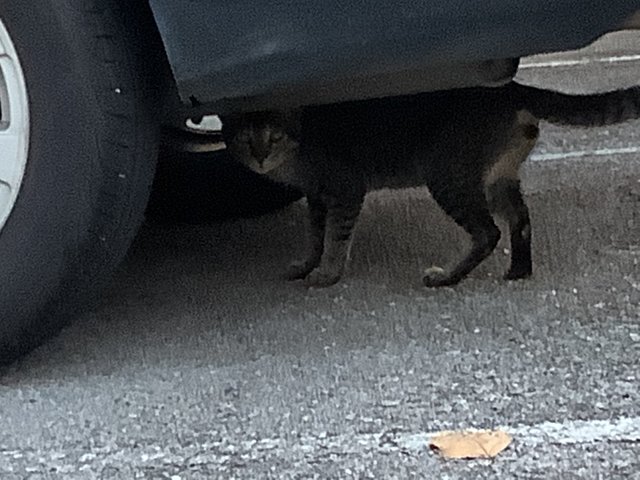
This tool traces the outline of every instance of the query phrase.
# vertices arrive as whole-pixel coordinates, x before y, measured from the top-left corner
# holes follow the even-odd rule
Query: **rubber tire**
[[[297,190],[271,181],[232,160],[225,150],[208,153],[173,153],[169,151],[161,153],[147,214],[148,219],[157,224],[203,224],[231,219],[254,217],[273,212],[282,208],[301,198],[302,194]]]
[[[142,220],[155,168],[158,140],[156,100],[159,90],[147,48],[156,48],[152,18],[143,2],[111,0],[1,0],[0,15],[13,40],[25,75],[30,103],[31,134],[27,169],[16,205],[0,237],[0,363],[9,363],[56,332],[97,296],[126,252]]]

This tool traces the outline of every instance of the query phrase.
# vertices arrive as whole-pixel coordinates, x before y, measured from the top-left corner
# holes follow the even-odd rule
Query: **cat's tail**
[[[610,125],[640,118],[640,87],[634,87],[596,94],[576,95],[541,89],[512,82],[510,87],[521,107],[527,110],[536,117],[553,123],[586,127]]]

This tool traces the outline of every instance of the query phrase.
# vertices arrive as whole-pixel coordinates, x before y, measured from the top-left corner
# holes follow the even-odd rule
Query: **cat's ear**
[[[300,135],[302,120],[302,108],[295,109],[291,109],[284,112],[284,117],[287,130],[289,134],[296,138]]]

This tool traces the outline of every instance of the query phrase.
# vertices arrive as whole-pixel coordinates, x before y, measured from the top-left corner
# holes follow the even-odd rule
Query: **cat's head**
[[[289,112],[268,112],[246,113],[221,117],[223,135],[228,150],[233,158],[258,173],[265,174],[294,159],[298,150],[299,115],[296,111]]]

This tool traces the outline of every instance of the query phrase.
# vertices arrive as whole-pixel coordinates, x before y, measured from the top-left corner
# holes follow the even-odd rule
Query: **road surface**
[[[282,282],[280,275],[290,259],[301,252],[304,211],[300,204],[263,218],[196,227],[146,226],[100,306],[0,376],[0,479],[152,479],[367,478],[640,479],[640,121],[616,127],[582,130],[544,125],[540,142],[522,175],[532,218],[535,274],[530,280],[510,283],[499,279],[507,260],[504,243],[468,280],[453,289],[427,290],[420,284],[423,269],[457,258],[466,242],[464,234],[440,212],[423,189],[370,195],[356,234],[349,271],[343,283],[327,290],[307,291],[298,284]],[[640,76],[640,35],[614,35],[583,53],[526,59],[518,76],[522,81],[576,92],[602,90],[635,84]],[[444,461],[426,447],[432,432],[470,427],[507,429],[515,442],[495,460]]]

